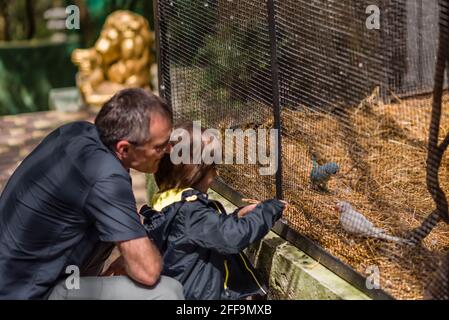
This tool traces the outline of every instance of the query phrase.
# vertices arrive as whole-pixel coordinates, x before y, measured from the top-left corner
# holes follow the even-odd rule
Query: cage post
[[[423,2],[424,1],[420,0],[418,2],[418,6],[417,10],[418,14],[417,19],[418,37],[418,77],[419,85],[423,87],[423,54],[424,50],[423,45]]]
[[[439,171],[444,153],[449,145],[449,133],[439,145],[439,138],[442,107],[442,101],[445,73],[448,66],[449,54],[449,0],[442,0],[440,3],[440,24],[438,51],[437,58],[434,84],[433,99],[428,144],[428,152],[426,168],[427,172],[426,182],[427,188],[435,203],[436,209],[424,220],[420,226],[411,232],[411,239],[414,243],[418,243],[428,236],[437,224],[442,220],[449,224],[448,207],[448,202],[446,196],[439,183]]]
[[[270,44],[271,70],[272,78],[272,92],[273,102],[274,122],[274,126],[278,133],[277,140],[277,154],[276,159],[277,163],[276,180],[276,197],[279,199],[283,199],[282,179],[282,161],[281,128],[280,111],[281,113],[280,101],[279,78],[279,68],[277,50],[276,31],[275,8],[274,0],[267,0],[269,36]]]
[[[165,99],[171,107],[171,93],[170,76],[168,76],[168,79],[165,83],[163,75],[163,70],[164,66],[169,66],[168,54],[164,45],[167,43],[166,39],[163,40],[161,39],[162,35],[165,37],[167,33],[166,26],[165,22],[161,21],[160,17],[166,15],[160,14],[159,10],[162,6],[159,0],[153,0],[154,27],[156,50],[156,55],[158,78],[158,91],[160,96]]]
[[[155,41],[156,51],[156,58],[158,77],[158,89],[159,95],[163,96],[161,88],[160,88],[162,84],[162,73],[160,59],[161,61],[160,53],[161,55],[160,48],[160,33],[159,22],[158,5],[159,1],[158,0],[154,0],[153,3],[154,26]]]
[[[447,146],[447,137],[440,145],[438,142],[442,109],[442,100],[445,72],[448,58],[449,42],[449,32],[448,13],[449,15],[448,1],[441,2],[439,46],[435,76],[433,101],[430,127],[429,134],[427,169],[427,183],[428,189],[435,201],[441,218],[447,220],[447,201],[444,193],[439,184],[438,172],[441,165],[442,158]]]

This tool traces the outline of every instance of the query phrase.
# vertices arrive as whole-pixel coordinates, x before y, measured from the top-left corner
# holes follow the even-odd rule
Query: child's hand
[[[259,200],[244,198],[243,197],[242,201],[248,203],[252,204],[247,206],[246,206],[241,209],[238,213],[239,218],[244,216],[255,208],[260,201]]]
[[[258,205],[256,204],[253,204],[246,206],[239,210],[238,213],[238,217],[240,218],[244,216],[251,211]]]
[[[278,200],[281,202],[285,205],[284,210],[285,212],[289,207],[289,203],[283,200]]]
[[[261,202],[259,200],[244,198],[240,199],[244,202],[252,204],[257,204]]]

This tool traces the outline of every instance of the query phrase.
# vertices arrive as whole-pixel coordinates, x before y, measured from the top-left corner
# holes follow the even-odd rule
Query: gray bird
[[[329,162],[320,166],[315,159],[312,159],[313,163],[313,167],[310,175],[310,179],[313,186],[325,191],[327,191],[327,184],[332,175],[338,174],[339,169],[339,165],[334,162]]]
[[[353,209],[351,205],[347,202],[339,201],[336,206],[336,209],[340,212],[340,216],[339,221],[344,230],[350,233],[363,236],[376,238],[395,242],[408,243],[409,241],[405,239],[396,237],[386,234],[385,230],[380,228],[376,228],[365,216]]]

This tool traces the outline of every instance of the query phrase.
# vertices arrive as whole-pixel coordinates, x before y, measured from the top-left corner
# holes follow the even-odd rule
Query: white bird
[[[371,222],[362,214],[353,209],[351,205],[348,202],[340,201],[337,204],[336,209],[340,212],[340,216],[339,220],[341,225],[345,231],[358,235],[377,238],[389,241],[405,243],[410,242],[407,240],[402,238],[396,237],[386,234],[385,230],[375,227],[373,223]]]

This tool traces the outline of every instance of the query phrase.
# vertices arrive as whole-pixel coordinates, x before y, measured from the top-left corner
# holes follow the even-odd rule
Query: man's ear
[[[121,140],[116,143],[115,148],[117,155],[119,158],[119,159],[123,160],[123,159],[127,158],[130,146],[130,144],[128,141],[124,140]]]

